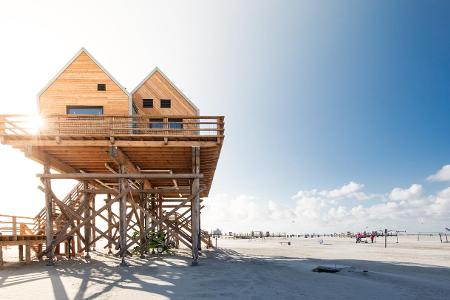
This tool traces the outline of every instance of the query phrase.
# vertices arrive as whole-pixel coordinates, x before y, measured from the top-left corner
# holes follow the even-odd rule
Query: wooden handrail
[[[150,137],[154,136],[165,137],[179,136],[196,137],[217,137],[219,141],[223,137],[224,131],[224,116],[218,116],[158,115],[135,115],[131,116],[115,115],[51,115],[41,116],[41,128],[36,128],[36,117],[28,115],[0,115],[0,136],[15,136],[38,135],[51,137],[56,136],[62,137],[67,136],[87,136],[122,137],[129,136]]]
[[[0,230],[0,234],[5,235],[10,235],[14,236],[18,235],[33,234],[33,232],[28,225],[34,225],[34,222],[30,222],[29,220],[34,220],[34,218],[30,217],[18,216],[12,215],[0,214],[0,223],[1,225]],[[25,219],[26,221],[22,221]]]

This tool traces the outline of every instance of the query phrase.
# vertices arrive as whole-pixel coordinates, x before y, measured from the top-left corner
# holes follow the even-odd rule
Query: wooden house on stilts
[[[126,266],[126,258],[136,248],[144,258],[146,244],[152,233],[163,232],[168,242],[177,247],[183,245],[192,250],[193,265],[197,263],[202,243],[209,248],[211,242],[207,233],[200,228],[200,212],[202,208],[202,198],[208,196],[224,138],[224,118],[220,116],[201,116],[198,109],[157,67],[130,93],[99,64],[88,51],[82,48],[38,95],[38,107],[42,126],[36,130],[30,116],[18,115],[0,115],[0,138],[2,143],[20,150],[29,158],[43,164],[43,173],[37,175],[42,181],[40,188],[45,195],[45,206],[35,217],[22,219],[17,216],[0,216],[8,225],[0,237],[0,261],[2,245],[18,245],[21,258],[25,247],[26,260],[30,259],[31,251],[35,252],[38,258],[46,257],[50,265],[54,263],[56,255],[83,255],[87,258],[102,238],[109,254],[114,253],[122,258],[122,264]],[[77,183],[64,198],[59,198],[52,192],[52,182],[61,179],[74,179]],[[104,200],[100,201],[98,195],[104,195]]]

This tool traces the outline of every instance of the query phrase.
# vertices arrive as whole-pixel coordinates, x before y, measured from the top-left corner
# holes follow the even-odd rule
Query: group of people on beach
[[[355,235],[356,241],[356,243],[360,243],[364,241],[361,239],[365,238],[370,237],[371,243],[374,243],[375,239],[377,235],[378,234],[374,231],[369,234],[365,231],[364,232],[360,232]],[[367,243],[367,240],[365,240],[365,243]]]

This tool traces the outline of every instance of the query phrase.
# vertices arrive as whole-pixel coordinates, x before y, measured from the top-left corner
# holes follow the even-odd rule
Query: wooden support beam
[[[179,174],[157,174],[135,173],[123,173],[119,174],[103,173],[65,173],[61,174],[37,174],[37,177],[45,179],[75,179],[79,180],[96,179],[123,179],[121,178],[130,179],[194,179],[198,179],[203,178],[203,174],[191,174],[187,173]]]
[[[176,212],[179,208],[183,206],[188,202],[189,202],[193,199],[195,195],[191,195],[190,197],[182,202],[175,208],[174,208],[163,216],[162,218],[157,218],[146,211],[144,211],[144,214],[148,215],[152,220],[153,221],[151,227],[147,230],[139,235],[130,239],[131,241],[127,244],[127,249],[131,247],[135,242],[136,244],[143,234],[145,236],[156,227],[167,219]],[[131,205],[135,206],[139,205],[131,201]]]
[[[107,216],[108,230],[108,237],[112,238],[112,229],[111,225],[113,220],[112,214],[112,210],[111,206],[108,206],[107,212],[108,218]],[[108,249],[108,254],[111,255],[112,253],[112,244],[110,240],[108,240],[108,245],[107,243]],[[108,203],[111,199],[111,194],[107,194],[107,199],[104,200]]]
[[[23,245],[19,245],[18,247],[19,255],[19,260],[20,262],[24,261],[24,250]]]
[[[56,147],[79,146],[84,147],[88,146],[105,147],[111,146],[113,144],[119,147],[135,147],[139,148],[148,147],[189,147],[193,145],[197,145],[203,148],[213,148],[217,147],[217,143],[214,141],[183,141],[169,140],[167,144],[163,141],[146,141],[138,140],[134,141],[130,140],[117,140],[113,143],[109,140],[85,140],[81,139],[75,140],[65,138],[67,137],[62,137],[59,143],[55,140],[41,140],[19,139],[15,138],[10,140],[7,136],[0,136],[4,139],[3,143],[7,142],[7,144],[17,147],[25,147],[31,144],[32,146],[39,147]]]
[[[26,263],[30,263],[31,261],[31,246],[29,245],[25,245],[25,255]]]
[[[92,246],[92,251],[95,251],[96,249],[96,219],[95,217],[92,221],[91,228]],[[91,204],[90,208],[91,210],[91,214],[95,213],[95,195],[90,195],[91,197]]]
[[[126,209],[127,201],[127,193],[123,193],[122,197],[119,200],[119,219],[120,243],[121,262],[120,266],[127,266],[125,259],[126,254],[127,250],[127,244],[126,240],[127,234]],[[120,181],[120,190],[121,192],[128,189],[128,184],[124,177]],[[125,167],[121,164],[120,169],[121,173],[125,173]]]
[[[44,179],[45,202],[46,212],[46,225],[45,229],[46,233],[46,242],[47,262],[47,266],[53,266],[54,264],[53,257],[54,259],[53,228],[53,206],[51,185],[51,181],[48,177],[48,179]],[[50,168],[48,164],[44,164],[44,174],[50,174]]]
[[[26,146],[24,149],[24,153],[27,157],[51,168],[59,172],[70,173],[78,173],[79,171],[78,169],[74,168],[58,159],[50,155],[44,151],[40,150],[36,147],[30,146]]]
[[[84,228],[85,250],[86,254],[84,259],[89,260],[91,259],[90,253],[91,235],[92,232],[91,227],[91,222],[90,220],[85,224]],[[84,212],[84,217],[85,219],[89,219],[91,214],[91,206],[90,202],[91,202],[89,193],[83,192],[83,203],[87,206]],[[86,181],[83,181],[83,190],[87,190],[88,189],[88,185]]]
[[[88,218],[83,220],[78,223],[76,228],[73,228],[68,232],[65,231],[70,227],[70,224],[66,224],[63,228],[57,235],[55,239],[55,243],[59,243],[78,230],[88,222],[90,221],[105,210],[106,209],[114,202],[118,199],[119,199],[125,194],[129,192],[128,188],[127,190],[120,191],[122,192],[118,195],[113,199],[112,199],[108,202],[101,208]],[[85,208],[86,203],[82,202],[80,206],[76,212],[76,213],[80,214]],[[47,250],[42,253],[43,255],[47,254]]]
[[[201,242],[200,237],[200,196],[199,191],[200,183],[198,178],[194,178],[192,185],[192,194],[195,196],[192,200],[191,216],[192,250],[192,254],[193,258],[192,265],[197,265],[198,263],[199,251]],[[192,174],[200,174],[200,147],[192,147]]]
[[[140,192],[139,197],[139,201],[141,209],[139,210],[140,212],[139,216],[140,220],[140,232],[144,232],[146,228],[145,223],[146,225],[146,217],[144,213],[144,210],[146,206],[146,195]],[[141,236],[140,251],[140,258],[145,258],[145,245],[147,241],[145,240],[147,240],[145,236]],[[143,188],[144,183],[143,182],[141,188]]]
[[[129,193],[140,194],[138,193],[145,194],[151,193],[170,194],[190,194],[191,190],[190,188],[183,188],[179,189],[171,188],[164,188],[142,189],[135,189],[131,188]],[[86,192],[93,194],[116,194],[119,192],[114,190],[104,188],[100,189],[89,188]]]

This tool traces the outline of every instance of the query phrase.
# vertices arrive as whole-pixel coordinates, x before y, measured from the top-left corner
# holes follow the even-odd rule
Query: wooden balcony
[[[224,116],[154,116],[144,115],[124,116],[102,115],[97,116],[89,115],[53,115],[37,117],[25,115],[0,115],[0,138],[2,142],[17,144],[21,141],[32,141],[41,145],[51,144],[43,141],[54,141],[58,143],[66,141],[74,145],[83,145],[83,143],[75,143],[73,141],[101,141],[113,143],[117,141],[161,141],[167,144],[171,141],[189,141],[221,143],[224,137]],[[84,143],[86,145],[98,145],[95,143]],[[148,147],[152,145],[147,143]]]
[[[199,181],[202,189],[201,197],[208,196],[221,150],[224,136],[224,117],[218,116],[150,116],[146,115],[124,116],[60,115],[46,116],[39,118],[22,115],[0,115],[0,140],[2,144],[9,145],[23,152],[25,156],[42,164],[49,163],[54,170],[63,173],[105,173],[118,172],[113,169],[116,163],[110,154],[111,148],[118,148],[141,172],[167,172],[171,174],[192,173],[192,146],[201,147],[200,162],[200,170],[204,177]],[[162,178],[151,180],[154,186],[162,187],[173,186],[173,179]],[[189,179],[178,179],[176,184],[182,187],[189,186]]]

